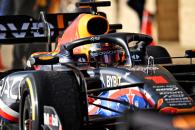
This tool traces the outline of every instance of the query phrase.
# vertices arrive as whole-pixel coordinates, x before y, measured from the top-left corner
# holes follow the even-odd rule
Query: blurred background
[[[99,8],[99,11],[102,11],[106,13],[110,23],[121,23],[124,28],[118,31],[127,32],[145,33],[151,35],[154,39],[154,44],[164,46],[169,52],[173,56],[183,56],[186,49],[191,49],[195,48],[195,39],[194,41],[195,33],[195,0],[111,0],[111,6]],[[8,15],[25,14],[30,15],[34,17],[38,17],[40,11],[42,10],[48,13],[64,13],[71,12],[75,11],[75,2],[80,1],[78,0],[0,0],[0,15]],[[0,53],[1,54],[0,61],[0,70],[8,69],[13,67],[16,68],[25,62],[25,58],[29,56],[29,54],[25,54],[25,52],[31,53],[35,51],[44,50],[44,46],[42,47],[34,47],[24,46],[16,47],[12,45],[2,45]],[[14,66],[14,62],[20,63],[18,60],[12,60],[18,58],[23,59],[19,65]],[[90,1],[88,0],[80,0],[81,1]],[[179,60],[176,62],[184,62]],[[98,1],[104,1],[102,0],[95,0]]]

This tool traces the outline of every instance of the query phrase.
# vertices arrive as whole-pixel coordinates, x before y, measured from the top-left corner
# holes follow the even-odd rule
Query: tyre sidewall
[[[39,99],[39,94],[42,93],[40,87],[38,87],[39,83],[36,79],[36,76],[33,74],[29,74],[23,81],[21,87],[21,91],[20,108],[19,107],[20,114],[19,125],[21,130],[23,130],[23,114],[24,108],[25,101],[28,95],[29,95],[31,100],[31,104],[30,104],[32,108],[31,107],[32,111],[32,130],[37,130],[41,129],[41,124],[43,124],[43,114],[40,113],[43,113],[43,108],[39,106],[42,106],[42,102],[40,97]]]

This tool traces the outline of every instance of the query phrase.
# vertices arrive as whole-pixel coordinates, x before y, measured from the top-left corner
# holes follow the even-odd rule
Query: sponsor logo
[[[181,90],[179,86],[175,85],[174,85],[168,84],[170,85],[161,85],[153,86],[153,87],[155,90],[164,100],[169,106],[183,106],[181,105],[186,106],[187,104],[187,106],[192,104],[192,102],[188,96],[189,95],[186,95],[184,91]]]
[[[91,37],[90,40],[92,42],[94,42],[100,40],[100,37],[98,36],[93,36],[95,37]]]
[[[144,78],[147,80],[151,80],[156,84],[167,84],[169,82],[162,76],[148,76]]]
[[[172,101],[170,102],[175,101],[180,101],[178,102],[183,101],[191,102],[191,99],[190,101],[188,97],[182,97],[180,98],[167,98],[163,100],[168,101]]]
[[[169,95],[164,95],[164,98],[181,98],[185,96],[184,94],[173,94]]]
[[[155,71],[159,69],[159,68],[154,66],[150,67],[147,67],[135,66],[136,67],[128,68],[130,71],[141,71],[145,73],[147,73],[147,71]]]
[[[110,50],[108,51],[103,51],[91,52],[90,56],[91,55],[93,57],[105,55],[112,55],[116,53],[118,51],[116,50]]]
[[[176,92],[172,91],[173,90],[175,89],[172,89],[171,91],[160,91],[159,94],[161,95],[165,95],[178,94],[183,94],[183,92],[181,91],[174,91]],[[177,89],[178,89],[178,88],[177,87]]]
[[[44,113],[44,125],[54,126],[58,127],[59,125],[59,123],[57,115],[54,114]]]
[[[1,96],[4,95],[8,98],[10,99],[14,99],[15,100],[20,98],[20,93],[18,85],[19,87],[21,83],[21,82],[23,79],[22,75],[21,77],[14,76],[13,78],[7,77],[7,79],[5,81],[4,87],[3,87],[1,92]]]
[[[44,34],[39,32],[38,30],[43,29],[44,26],[43,23],[39,23],[33,22],[35,23],[22,23],[22,26],[20,28],[18,27],[13,23],[7,23],[6,25],[0,24],[0,39],[6,39],[8,34],[10,37],[10,35],[15,38],[25,38],[27,34],[28,33],[29,36],[29,34],[35,37],[44,37]],[[49,24],[49,25],[51,29],[55,27],[51,24]],[[9,34],[5,32],[10,31],[12,32]],[[28,30],[32,30],[33,31],[28,31],[27,33],[27,29]],[[53,35],[54,32],[50,33]]]
[[[157,88],[156,91],[161,92],[162,95],[162,92],[166,91],[170,91],[168,92],[173,91],[179,90],[178,89],[178,87],[175,86],[168,88]],[[166,94],[165,92],[164,94]]]
[[[121,77],[120,76],[112,75],[106,75],[106,86],[109,87],[115,87],[119,85],[120,85],[121,81]]]
[[[140,60],[140,56],[136,54],[134,55],[132,55],[132,59],[136,60]]]

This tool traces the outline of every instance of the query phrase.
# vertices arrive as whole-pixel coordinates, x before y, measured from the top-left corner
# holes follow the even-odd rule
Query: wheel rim
[[[32,130],[32,116],[30,115],[32,115],[31,111],[32,113],[31,106],[31,102],[29,94],[25,99],[24,107],[23,114],[23,130]]]

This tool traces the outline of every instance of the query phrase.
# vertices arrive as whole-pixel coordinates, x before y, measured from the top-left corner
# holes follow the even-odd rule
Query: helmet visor
[[[117,63],[119,58],[118,51],[119,50],[107,50],[101,51],[103,50],[99,50],[97,51],[92,51],[90,52],[90,56],[91,60],[89,61],[94,61],[99,63],[102,64],[109,65],[109,66],[113,65]]]

